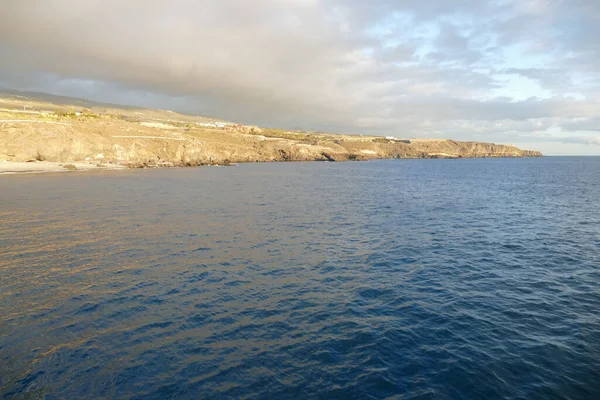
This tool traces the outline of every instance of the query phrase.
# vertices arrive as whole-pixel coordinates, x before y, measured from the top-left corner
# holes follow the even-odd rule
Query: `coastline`
[[[163,110],[121,109],[102,107],[83,108],[70,105],[59,106],[48,102],[10,98],[0,100],[0,174],[109,170],[136,168],[186,167],[212,165],[228,165],[238,163],[265,162],[359,161],[377,159],[436,159],[540,157],[540,152],[520,149],[513,145],[444,139],[362,135],[287,130],[243,125],[195,116],[185,115]],[[22,110],[34,106],[35,110]]]
[[[137,169],[189,168],[198,167],[202,167],[237,166],[238,164],[257,163],[275,163],[282,162],[286,163],[297,162],[335,162],[337,161],[319,160],[285,161],[285,160],[261,161],[249,161],[225,163],[180,164],[173,164],[169,163],[160,165],[156,164],[149,165],[145,164],[98,164],[87,162],[68,162],[34,161],[22,162],[20,161],[0,161],[0,176],[5,175],[38,174],[48,173],[106,171],[119,171]],[[440,159],[455,160],[464,158],[452,157],[430,157],[426,158],[416,157],[401,158],[405,160],[426,159]],[[501,158],[505,159],[516,158],[532,158],[530,157],[468,157],[463,159],[477,159],[492,158],[497,159]],[[399,158],[371,158],[358,161],[380,160],[384,160],[401,159]]]

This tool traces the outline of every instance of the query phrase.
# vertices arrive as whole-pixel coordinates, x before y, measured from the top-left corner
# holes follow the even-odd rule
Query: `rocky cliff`
[[[278,130],[244,126],[157,110],[79,109],[79,111],[64,111],[65,107],[41,103],[23,107],[22,103],[29,100],[4,99],[4,103],[0,100],[0,161],[44,161],[67,162],[87,161],[91,163],[139,166],[170,166],[216,164],[239,162],[363,160],[377,158],[461,158],[484,157],[532,157],[541,156],[540,152],[521,150],[513,146],[473,142],[459,142],[450,140],[396,139],[368,136],[321,134]]]

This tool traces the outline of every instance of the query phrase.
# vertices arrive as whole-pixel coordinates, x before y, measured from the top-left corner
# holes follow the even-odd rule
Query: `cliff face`
[[[180,116],[174,113],[162,114],[156,111],[146,113],[142,110],[123,115],[111,110],[102,112],[64,113],[53,111],[19,111],[4,109],[0,114],[0,160],[19,161],[42,160],[60,162],[86,161],[92,163],[107,163],[137,166],[195,165],[234,162],[307,161],[319,160],[324,161],[361,160],[377,158],[460,158],[483,157],[531,157],[542,156],[539,152],[527,151],[511,146],[472,142],[459,142],[448,140],[390,140],[379,137],[367,137],[348,135],[314,134],[263,129],[216,122],[209,122],[189,116]]]
[[[459,142],[451,140],[423,140],[416,139],[411,141],[411,145],[426,153],[431,156],[439,155],[442,157],[463,158],[476,157],[538,157],[543,155],[539,152],[535,151],[521,150],[514,146],[510,145],[499,145],[491,143],[471,142]]]

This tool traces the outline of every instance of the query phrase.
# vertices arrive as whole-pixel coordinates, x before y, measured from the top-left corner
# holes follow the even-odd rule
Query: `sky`
[[[174,110],[267,127],[407,137],[445,138],[511,144],[553,155],[600,155],[600,4],[598,0],[79,0],[0,0],[0,88],[43,92],[107,102]]]

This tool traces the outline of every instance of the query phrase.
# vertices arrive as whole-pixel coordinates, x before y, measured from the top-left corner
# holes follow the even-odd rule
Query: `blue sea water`
[[[536,159],[432,160],[375,161],[360,163],[295,163],[242,165],[238,167],[0,176],[0,394],[3,398],[262,399],[600,399],[600,158],[546,158]]]

